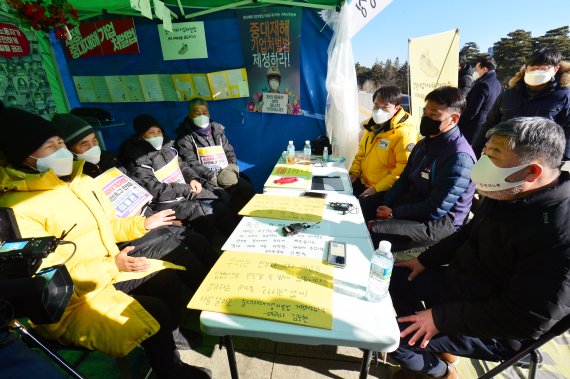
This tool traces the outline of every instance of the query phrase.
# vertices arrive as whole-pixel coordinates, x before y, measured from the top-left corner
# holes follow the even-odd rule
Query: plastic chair
[[[512,366],[521,366],[528,365],[529,372],[527,379],[535,379],[539,367],[542,362],[542,358],[538,350],[542,346],[554,338],[564,333],[570,329],[570,315],[567,315],[547,332],[543,334],[540,338],[527,344],[523,345],[519,351],[510,358],[478,378],[479,379],[489,379],[494,377],[508,368]],[[530,363],[528,363],[528,359],[530,356]]]

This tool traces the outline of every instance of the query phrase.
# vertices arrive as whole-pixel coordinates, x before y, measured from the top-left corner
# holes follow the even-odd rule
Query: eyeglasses
[[[529,72],[541,70],[539,71],[546,71],[550,70],[554,68],[554,66],[550,65],[542,65],[540,66],[527,66],[525,67],[525,71]]]

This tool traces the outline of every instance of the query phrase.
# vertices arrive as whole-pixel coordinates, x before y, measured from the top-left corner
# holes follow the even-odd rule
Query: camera
[[[73,282],[65,266],[61,265],[44,269],[40,272],[36,272],[40,266],[43,259],[55,250],[61,241],[61,238],[50,237],[22,238],[14,216],[13,210],[9,208],[0,208],[0,271],[0,299],[9,302],[14,310],[14,317],[27,317],[35,323],[52,323],[59,320],[73,293]]]

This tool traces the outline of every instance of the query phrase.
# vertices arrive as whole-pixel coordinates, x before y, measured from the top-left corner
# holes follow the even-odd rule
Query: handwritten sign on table
[[[281,233],[282,228],[291,223],[286,221],[251,217],[245,217],[238,225],[232,234],[221,249],[227,250],[276,254],[310,258],[317,259],[324,259],[325,243],[333,238],[323,234],[323,224],[316,224],[298,234],[286,237]]]
[[[319,260],[275,255],[226,251],[218,260],[189,303],[188,308],[245,316],[332,330],[333,267],[325,265]]]
[[[295,196],[285,196],[258,194],[253,197],[239,213],[238,215],[268,218],[283,220],[290,220],[300,222],[321,222],[326,200],[318,198],[311,198]]]

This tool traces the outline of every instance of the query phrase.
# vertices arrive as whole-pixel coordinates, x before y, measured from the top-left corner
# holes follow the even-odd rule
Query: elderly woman
[[[0,169],[0,206],[13,208],[22,237],[60,236],[67,230],[67,239],[76,245],[75,253],[68,245],[60,246],[42,262],[42,268],[64,263],[74,282],[74,293],[60,320],[53,324],[35,325],[36,329],[46,338],[55,339],[64,344],[81,346],[117,356],[126,355],[139,344],[143,346],[153,369],[159,378],[191,377],[196,378],[210,378],[209,370],[184,364],[180,359],[176,347],[173,333],[180,323],[180,308],[185,304],[180,292],[180,279],[172,269],[161,270],[152,274],[148,273],[151,261],[145,258],[128,256],[132,246],[119,251],[115,242],[141,237],[149,230],[171,224],[173,218],[170,211],[161,212],[147,218],[140,216],[117,219],[113,207],[91,178],[82,174],[83,161],[73,162],[73,155],[66,148],[63,140],[51,123],[33,114],[15,109],[7,108],[0,111],[3,137],[0,141],[0,150],[10,164]],[[136,280],[124,275],[128,272],[137,276]]]

